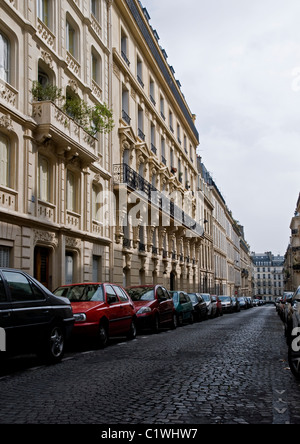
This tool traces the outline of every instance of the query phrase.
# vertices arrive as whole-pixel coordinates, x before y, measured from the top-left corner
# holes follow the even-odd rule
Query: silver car
[[[215,317],[217,313],[217,302],[216,297],[207,293],[201,293],[200,295],[204,300],[206,304],[207,308],[207,316],[211,318]]]

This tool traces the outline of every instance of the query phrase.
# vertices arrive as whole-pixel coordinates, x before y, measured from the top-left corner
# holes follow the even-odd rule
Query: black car
[[[69,336],[73,328],[74,320],[71,305],[68,299],[55,296],[39,282],[25,272],[20,270],[5,268],[0,268],[0,330],[1,334],[0,349],[0,355],[20,353],[31,351],[35,351],[50,363],[54,363],[60,361],[64,353],[65,343]]]
[[[207,307],[206,303],[202,297],[200,293],[188,293],[189,296],[193,304],[194,312],[194,321],[199,320],[197,321],[203,320],[207,318]]]

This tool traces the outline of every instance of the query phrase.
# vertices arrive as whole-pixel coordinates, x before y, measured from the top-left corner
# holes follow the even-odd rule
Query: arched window
[[[97,184],[93,184],[92,189],[92,219],[98,222],[101,222],[102,217],[101,216],[101,201],[102,197],[101,195],[102,191],[102,187],[101,186]]]
[[[7,187],[11,187],[10,178],[10,160],[11,155],[10,146],[10,140],[5,135],[1,134],[0,135],[0,185]]]
[[[69,170],[67,172],[67,208],[69,211],[76,212],[77,208],[77,197],[76,199],[77,193],[76,179],[74,173]]]
[[[0,31],[0,79],[1,79],[9,83],[10,81],[10,43],[7,37]]]
[[[39,156],[38,180],[38,198],[46,202],[50,202],[50,169],[48,159],[43,156]]]

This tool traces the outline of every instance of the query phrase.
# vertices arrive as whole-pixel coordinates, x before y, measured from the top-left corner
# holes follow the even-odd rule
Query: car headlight
[[[141,314],[150,313],[152,311],[150,307],[144,307],[140,308],[137,312],[137,314]]]
[[[74,314],[75,323],[76,322],[85,322],[86,320],[86,314],[84,313],[78,313]]]

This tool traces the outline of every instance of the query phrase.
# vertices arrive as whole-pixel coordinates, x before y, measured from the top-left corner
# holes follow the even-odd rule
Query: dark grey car
[[[296,291],[293,296],[287,299],[288,308],[288,312],[285,325],[287,341],[289,349],[288,352],[288,356],[290,368],[295,377],[300,381],[300,286]]]
[[[35,279],[25,272],[20,270],[4,268],[0,268],[0,318],[1,340],[1,350],[0,355],[9,354],[21,353],[31,351],[35,351],[49,362],[54,363],[60,361],[64,353],[65,343],[69,336],[73,328],[74,320],[71,305],[68,299],[55,296],[45,287]]]

